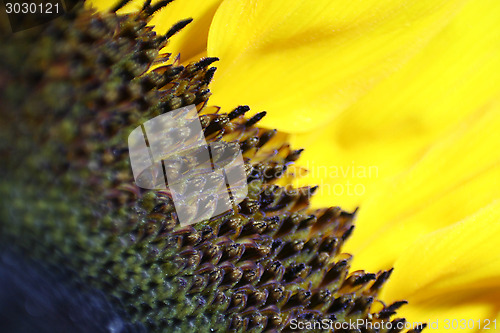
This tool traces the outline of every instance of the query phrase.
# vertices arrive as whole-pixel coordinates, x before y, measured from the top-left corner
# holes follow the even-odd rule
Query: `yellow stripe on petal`
[[[500,91],[500,26],[497,22],[500,15],[500,3],[496,0],[479,0],[468,2],[449,24],[417,55],[398,71],[382,82],[320,131],[293,136],[293,145],[307,148],[298,162],[299,167],[310,169],[310,174],[296,181],[297,185],[316,184],[324,185],[312,202],[318,207],[334,203],[351,210],[362,204],[365,194],[377,190],[376,183],[389,176],[394,176],[411,166],[420,156],[422,151],[440,136],[468,115],[477,110]],[[361,171],[360,177],[352,175],[353,169],[377,169],[365,177]],[[336,169],[344,171],[345,176],[335,174]],[[325,176],[325,169],[332,171]]]
[[[337,205],[347,210],[351,211],[359,207],[364,208],[363,202],[371,191],[377,191],[379,182],[393,176],[408,168],[408,161],[415,160],[415,153],[421,146],[421,139],[382,141],[374,140],[356,148],[346,146],[339,142],[338,133],[328,128],[321,131],[305,134],[298,134],[292,135],[290,141],[293,147],[306,147],[300,158],[296,163],[296,167],[290,168],[290,172],[295,172],[300,178],[292,179],[295,186],[320,185],[312,199],[313,206],[318,207]],[[303,171],[305,168],[308,172]]]
[[[356,230],[351,240],[347,243],[346,250],[356,255],[352,266],[372,270],[389,267],[407,245],[420,236],[440,228],[454,223],[474,213],[493,200],[500,197],[498,189],[500,182],[500,143],[498,139],[500,128],[500,106],[498,102],[472,115],[446,137],[429,150],[417,164],[407,172],[383,185],[378,185],[376,190],[369,197],[360,210]]]
[[[407,249],[401,253],[394,266],[394,272],[383,293],[384,299],[404,298],[416,302],[443,295],[452,294],[460,290],[471,291],[485,289],[500,289],[500,253],[497,248],[500,241],[500,200],[497,200],[473,215],[450,226],[422,236],[414,242],[407,244]]]
[[[455,320],[472,319],[476,321],[474,330],[467,327],[462,331],[467,332],[478,331],[478,320],[484,327],[485,319],[494,320],[499,316],[498,299],[500,295],[500,253],[497,248],[500,241],[500,201],[496,201],[475,214],[453,225],[421,237],[407,248],[396,261],[393,274],[383,290],[381,298],[389,302],[403,298],[411,302],[398,314],[405,316],[409,319],[434,322],[439,319],[440,332],[444,332],[445,319]],[[490,323],[490,331],[496,331]]]
[[[430,142],[443,132],[456,124],[469,114],[476,111],[500,93],[500,26],[497,21],[500,16],[500,2],[496,0],[476,0],[469,2],[441,33],[437,34],[431,42],[399,71],[373,89],[348,110],[338,117],[333,126],[340,144],[349,149],[358,149],[375,141],[390,145],[392,141],[410,140],[415,137],[421,137],[422,147]]]
[[[256,110],[266,109],[270,112],[263,122],[264,126],[275,127],[288,132],[304,132],[323,124],[351,105],[383,79],[399,68],[427,44],[453,17],[464,2],[459,0],[445,1],[430,0],[418,1],[384,0],[358,1],[346,0],[342,1],[228,0],[219,7],[210,30],[208,45],[208,55],[220,57],[219,70],[212,87],[214,104],[230,108],[242,103],[248,104]]]

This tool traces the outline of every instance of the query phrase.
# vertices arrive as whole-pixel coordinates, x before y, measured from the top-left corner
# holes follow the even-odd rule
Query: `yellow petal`
[[[500,103],[496,103],[472,115],[428,151],[415,166],[395,179],[377,185],[376,191],[372,192],[360,210],[357,221],[357,228],[351,240],[347,243],[346,250],[356,255],[352,266],[372,270],[389,267],[407,245],[420,236],[456,222],[474,213],[493,200],[500,197],[498,189],[500,182],[500,142],[497,137],[500,130]]]
[[[389,145],[394,141],[405,141],[420,137],[422,147],[431,142],[443,132],[454,126],[466,116],[482,107],[486,103],[500,93],[500,27],[497,20],[500,15],[500,2],[493,0],[478,0],[469,2],[441,33],[437,34],[431,42],[399,71],[377,86],[336,119],[334,128],[339,144],[350,150],[378,141],[382,144]]]
[[[322,206],[334,203],[351,210],[362,204],[365,194],[369,193],[374,183],[389,176],[393,176],[410,167],[426,148],[441,135],[468,115],[477,110],[500,92],[500,27],[497,23],[500,12],[500,2],[493,0],[480,0],[468,2],[449,24],[420,52],[398,71],[383,81],[347,110],[343,112],[320,133],[296,135],[292,140],[294,145],[307,148],[297,165],[310,169],[310,174],[298,181],[297,185],[321,183],[324,189],[314,199],[313,204]],[[352,176],[352,172],[360,169],[373,170],[369,176]],[[331,170],[332,177],[326,177],[317,171],[326,169]],[[345,175],[335,176],[335,169],[342,169]]]
[[[329,128],[309,134],[297,134],[292,136],[290,141],[293,147],[306,147],[300,158],[296,163],[296,167],[292,167],[290,171],[301,177],[293,180],[295,186],[320,185],[315,195],[312,199],[312,206],[319,207],[337,205],[346,210],[352,211],[358,207],[363,208],[363,201],[369,193],[378,189],[377,184],[381,181],[396,174],[408,168],[409,162],[415,157],[415,153],[421,145],[421,141],[418,137],[411,140],[395,140],[391,142],[374,140],[357,147],[347,147],[340,143],[336,132]],[[308,140],[314,140],[313,144],[308,144]],[[303,170],[308,170],[306,174]]]
[[[180,60],[183,62],[200,54],[206,52],[209,29],[214,15],[222,0],[182,0],[172,2],[163,10],[153,17],[151,24],[155,26],[155,30],[162,34],[166,32],[176,23],[184,19],[193,18],[193,21],[170,39],[168,44],[163,50],[174,55],[180,54]]]
[[[256,110],[266,109],[269,113],[262,124],[290,132],[301,132],[310,130],[330,120],[353,103],[381,80],[397,69],[429,42],[431,38],[445,26],[465,1],[426,0],[422,1],[378,0],[311,1],[259,0],[248,1],[230,0],[224,2],[217,11],[209,33],[208,55],[220,57],[219,69],[212,87],[214,94],[212,100],[215,104],[230,108],[242,103],[248,104]]]
[[[120,1],[98,0],[89,0],[85,1],[85,5],[95,8],[100,11],[106,11],[110,10],[115,7],[115,5]],[[117,13],[123,14],[135,12],[141,9],[145,1],[134,0],[136,1],[131,1],[121,8]]]
[[[179,53],[181,62],[182,62],[206,51],[209,28],[213,17],[222,0],[183,0],[179,1],[174,1],[156,13],[150,22],[150,25],[154,26],[157,33],[162,34],[166,33],[174,24],[184,19],[193,18],[193,21],[189,24],[179,33],[170,38],[169,43],[163,51],[171,53],[175,56]],[[115,1],[91,0],[89,4],[102,11],[108,10],[114,6]],[[144,1],[132,1],[117,12],[122,13],[127,13],[137,11],[142,7]],[[154,4],[159,1],[153,1]]]
[[[453,225],[423,236],[411,244],[396,261],[393,274],[383,290],[381,297],[389,302],[403,298],[411,302],[399,314],[416,321],[429,321],[434,324],[437,320],[440,331],[445,331],[446,319],[452,320],[475,319],[475,329],[471,328],[472,322],[465,327],[464,332],[477,331],[479,324],[486,324],[485,319],[494,320],[500,315],[498,304],[500,293],[500,253],[497,248],[500,240],[500,201],[495,201],[475,214]],[[496,331],[491,324],[490,329]]]
[[[384,289],[383,297],[390,300],[403,297],[416,303],[434,297],[455,293],[462,289],[468,291],[486,289],[492,290],[500,289],[500,253],[498,249],[500,238],[500,200],[497,200],[473,215],[457,223],[421,237],[414,242],[407,245],[407,249],[401,253],[394,266],[394,272]]]

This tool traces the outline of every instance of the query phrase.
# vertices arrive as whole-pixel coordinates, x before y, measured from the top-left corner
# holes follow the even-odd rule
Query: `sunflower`
[[[129,186],[125,190],[136,196],[131,199],[122,193],[127,181],[126,174],[112,175],[103,166],[125,163],[113,151],[98,144],[103,137],[115,141],[119,126],[128,126],[157,113],[154,93],[138,97],[143,92],[136,84],[122,90],[123,76],[142,77],[141,86],[155,86],[157,77],[143,74],[146,70],[169,77],[169,83],[190,89],[163,99],[162,107],[170,110],[188,103],[205,103],[209,94],[205,86],[211,81],[211,104],[233,112],[224,115],[205,108],[205,135],[228,132],[260,124],[258,135],[244,129],[241,143],[253,161],[262,160],[258,167],[272,169],[281,179],[261,179],[264,183],[273,182],[270,193],[259,189],[271,204],[246,200],[239,211],[253,216],[243,227],[234,218],[221,222],[227,232],[267,234],[277,222],[279,238],[297,254],[292,261],[281,253],[286,268],[282,274],[277,266],[265,265],[267,256],[265,243],[246,244],[245,256],[254,255],[266,267],[226,268],[224,284],[236,288],[260,274],[281,274],[288,283],[301,279],[322,285],[336,272],[346,274],[343,260],[339,260],[340,243],[332,247],[335,262],[327,269],[320,265],[321,256],[311,257],[306,253],[325,249],[327,240],[345,241],[351,232],[352,214],[336,209],[320,210],[308,217],[294,215],[284,222],[265,220],[265,225],[253,214],[266,210],[299,212],[313,191],[312,208],[336,203],[351,212],[358,208],[355,233],[342,249],[354,254],[352,269],[366,269],[380,273],[351,272],[335,290],[346,295],[335,298],[313,292],[302,282],[295,285],[280,310],[297,308],[300,319],[320,318],[302,309],[313,305],[321,311],[345,310],[337,319],[368,317],[375,321],[391,317],[405,298],[411,302],[397,311],[411,322],[428,322],[430,328],[445,331],[456,327],[466,332],[495,327],[499,312],[497,297],[499,262],[495,249],[499,213],[498,192],[499,177],[498,132],[500,128],[498,106],[499,31],[496,22],[500,5],[494,1],[297,1],[228,1],[183,1],[150,3],[124,2],[112,9],[124,16],[146,14],[156,33],[169,39],[156,38],[150,29],[124,21],[92,19],[80,14],[75,25],[79,29],[60,49],[75,47],[80,53],[71,63],[92,57],[75,42],[106,44],[105,22],[128,38],[154,43],[151,53],[138,46],[141,55],[105,81],[103,95],[79,95],[64,85],[50,87],[61,96],[69,94],[68,104],[77,99],[100,109],[139,98],[144,114],[131,113],[127,119],[117,119],[108,113],[100,113],[101,128],[78,108],[71,114],[83,124],[76,131],[71,120],[40,136],[50,138],[54,134],[77,146],[73,167],[89,158],[99,177],[77,174],[102,190],[113,189],[108,198],[116,207],[96,217],[96,210],[79,210],[80,219],[101,218],[100,228],[111,231],[111,237],[99,236],[97,225],[83,231],[64,204],[51,206],[47,211],[65,217],[70,228],[58,230],[61,224],[45,225],[49,244],[56,243],[63,255],[58,262],[86,265],[88,281],[102,278],[98,270],[106,267],[116,278],[104,281],[105,288],[122,279],[137,278],[126,270],[145,259],[149,265],[142,278],[156,284],[165,270],[172,276],[192,274],[200,259],[194,251],[183,248],[175,263],[160,268],[143,246],[123,251],[112,241],[129,242],[112,231],[119,226],[114,220],[129,219],[126,232],[143,241],[159,230],[152,221],[138,227],[129,220],[139,217],[119,208],[130,200],[140,200],[140,209],[156,214],[169,213],[160,198],[140,194]],[[275,295],[248,286],[229,297],[232,327],[260,329],[271,323],[277,327],[290,318],[277,312],[249,311],[246,302],[269,302]],[[168,279],[171,288],[189,296],[207,286],[200,274],[197,281]],[[186,297],[176,308],[177,316],[193,317],[195,304],[206,310],[203,297]],[[47,212],[44,201],[21,197],[35,206],[25,217],[29,228],[36,224],[40,211]],[[289,231],[299,234],[305,230],[324,229],[318,245],[289,236]],[[154,293],[134,300],[134,313],[149,313],[156,297]],[[279,155],[271,161],[253,154],[271,139]],[[115,294],[123,300],[137,297],[136,287],[149,292],[139,281],[129,281],[132,292]],[[319,184],[319,189],[304,186],[290,197],[277,190],[292,183],[296,186]],[[101,48],[106,61],[118,61],[120,48]],[[71,262],[66,256],[85,246],[96,250]],[[379,296],[387,303],[371,303],[381,284],[387,279],[393,265],[395,270]],[[93,76],[82,66],[73,69],[78,83]],[[300,159],[291,165],[300,153],[278,145],[276,141],[306,148]],[[231,252],[206,248],[203,257],[215,256],[232,256]],[[184,236],[184,245],[210,232],[205,229]],[[54,66],[48,78],[60,79],[68,68]],[[55,156],[60,148],[44,145],[41,156]],[[168,314],[146,315],[151,328]],[[91,255],[109,255],[98,265],[89,265]],[[164,51],[172,54],[175,61],[165,69],[158,60],[170,60]],[[96,208],[104,205],[98,196],[85,206]],[[77,241],[77,250],[62,239],[69,235]],[[313,276],[315,265],[328,274],[321,278]],[[222,310],[225,296],[219,292],[211,295],[219,302]],[[267,110],[267,114],[250,112],[238,103],[248,104],[252,110]],[[59,196],[49,191],[45,202],[56,202]],[[55,164],[52,169],[59,176],[66,166]],[[220,321],[197,317],[196,324]],[[215,75],[209,64],[220,57]],[[13,213],[20,198],[11,194]],[[48,99],[45,103],[54,108],[61,101]],[[8,233],[18,235],[24,229],[7,228]],[[26,192],[38,198],[41,194],[32,188]],[[76,205],[79,195],[64,200]],[[29,236],[14,243],[29,245]],[[108,4],[92,3],[104,12]],[[35,158],[28,160],[34,168],[41,162]],[[147,245],[158,248],[158,236]],[[40,121],[40,114],[33,114],[33,125]],[[98,161],[95,152],[107,153]],[[127,269],[116,267],[122,259]],[[86,191],[89,187],[69,182]],[[38,257],[53,253],[40,251]],[[358,298],[343,299],[350,294]],[[192,60],[208,57],[193,64]]]

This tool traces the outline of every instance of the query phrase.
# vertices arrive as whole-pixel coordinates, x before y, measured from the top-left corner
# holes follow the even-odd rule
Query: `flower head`
[[[482,290],[496,283],[498,261],[488,254],[494,249],[486,227],[497,217],[498,156],[490,153],[498,125],[497,90],[490,71],[498,65],[494,14],[498,6],[487,1],[493,11],[477,24],[486,38],[457,61],[455,55],[471,43],[473,33],[454,43],[446,42],[484,12],[473,1],[371,1],[367,2],[227,1],[164,1],[139,3],[124,1],[98,13],[86,6],[51,24],[40,36],[33,32],[11,40],[1,70],[10,87],[2,95],[8,125],[1,152],[7,156],[3,183],[2,235],[9,244],[22,251],[31,250],[31,257],[74,272],[74,280],[115,297],[114,304],[125,309],[128,318],[153,330],[259,331],[284,329],[294,321],[309,322],[313,320],[385,322],[399,323],[394,314],[404,303],[399,294],[416,304],[405,307],[412,320],[446,319],[445,308],[454,303],[469,319],[493,319],[494,304]],[[183,229],[176,225],[172,200],[166,192],[141,190],[134,185],[124,143],[129,131],[147,119],[189,104],[197,104],[205,137],[210,141],[238,141],[246,161],[249,196],[229,213]],[[349,196],[323,190],[340,179],[314,171],[317,166],[341,166],[342,182],[357,181],[364,193]],[[348,247],[355,257],[343,254],[343,245],[353,232],[354,210],[360,204],[357,229]],[[376,169],[374,178],[347,171],[344,166]],[[376,299],[382,286],[390,276],[395,263],[395,274],[383,292],[384,303]],[[307,148],[304,158],[297,160],[303,150],[294,150],[286,142]],[[338,202],[349,209],[315,207]],[[349,270],[351,263],[357,269],[368,267],[378,274]],[[13,144],[10,136],[30,132]],[[452,68],[434,79],[445,63]],[[461,298],[451,294],[470,286]],[[455,97],[465,91],[469,93],[461,102]],[[416,266],[414,256],[422,253],[422,258]],[[431,90],[430,77],[439,91]],[[194,22],[186,18],[193,9]],[[319,191],[311,206],[308,200]],[[465,156],[462,147],[472,147]],[[363,331],[374,331],[365,324]],[[305,167],[310,175],[302,176]]]

